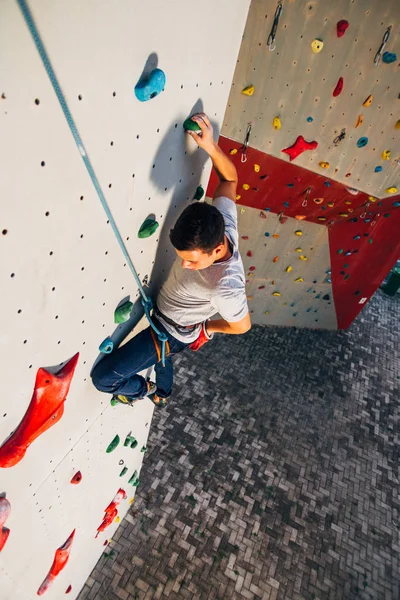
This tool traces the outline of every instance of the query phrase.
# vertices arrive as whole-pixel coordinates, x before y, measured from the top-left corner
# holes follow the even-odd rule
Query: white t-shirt
[[[205,269],[199,270],[191,270],[182,268],[181,259],[177,257],[166,281],[160,291],[156,302],[159,309],[164,315],[179,325],[188,325],[199,324],[194,331],[184,333],[165,321],[160,317],[161,322],[169,333],[181,341],[190,343],[198,338],[200,331],[200,324],[218,312],[225,321],[234,322],[243,319],[248,312],[248,308],[245,287],[245,277],[243,265],[239,250],[239,240],[237,226],[237,213],[236,204],[231,200],[225,197],[219,197],[213,201],[213,205],[221,212],[225,223],[225,233],[232,245],[233,251],[232,256],[226,261],[215,263]]]

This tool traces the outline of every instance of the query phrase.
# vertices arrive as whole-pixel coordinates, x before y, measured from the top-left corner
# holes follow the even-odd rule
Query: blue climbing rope
[[[147,297],[116,224],[103,193],[73,119],[57,79],[29,8],[25,0],[17,0],[17,1],[41,58],[65,116],[72,134],[103,207],[122,251],[132,272],[142,298],[142,304],[147,318],[152,328],[157,335],[159,340],[162,344],[162,351],[161,355],[163,367],[165,365],[165,349],[168,338],[166,334],[158,330],[150,316],[150,312],[153,308],[152,299]]]

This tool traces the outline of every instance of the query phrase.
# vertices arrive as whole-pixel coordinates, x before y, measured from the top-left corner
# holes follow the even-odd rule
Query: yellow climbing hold
[[[269,313],[269,311],[265,311],[265,314],[268,315]]]
[[[348,213],[344,212],[340,212],[339,215],[341,217],[348,217]]]
[[[253,298],[253,296],[247,296],[248,301],[249,300],[252,300]]]
[[[129,501],[128,503],[131,504],[134,502],[134,498],[132,497]]]
[[[249,85],[242,90],[242,94],[249,96],[252,96],[254,93],[255,89],[254,85]]]
[[[295,233],[295,235],[300,236],[304,235],[302,234],[304,233],[300,230],[296,230]]]
[[[332,202],[330,202],[326,205],[331,208],[334,207],[334,203]]]
[[[243,184],[242,186],[245,191],[246,189],[246,191],[250,189],[250,185],[248,184]]]
[[[364,122],[364,118],[363,114],[360,114],[357,119],[357,121],[355,127],[356,128],[358,128],[361,124],[362,126],[363,120]]]
[[[258,173],[260,170],[260,165],[256,164],[254,164],[254,171]]]
[[[304,282],[304,279],[301,277],[297,277],[299,278],[295,279],[295,282]]]
[[[245,208],[241,208],[241,214],[244,214],[246,212]]]
[[[320,216],[316,218],[320,221],[326,221],[326,218],[321,216]]]
[[[400,120],[398,120],[395,125],[395,129],[400,129]]]
[[[373,96],[371,95],[369,95],[363,103],[363,106],[369,107],[372,103],[373,99]]]
[[[283,303],[283,306],[287,306],[287,303]]]
[[[393,186],[394,187],[390,187],[386,189],[386,192],[390,194],[392,194],[397,193],[398,189],[397,188]]]
[[[280,292],[275,291],[275,292],[272,293],[273,296],[281,296]]]
[[[319,164],[320,167],[325,169],[329,169],[330,167],[330,163],[328,162],[320,161]]]
[[[230,155],[235,155],[238,151],[238,150],[234,148],[235,149],[231,149],[230,151]]]
[[[238,199],[239,201],[241,197],[238,193],[236,196],[236,202]]]
[[[272,238],[273,237],[275,239],[279,238],[280,237],[279,234],[273,234]]]
[[[281,128],[281,122],[279,117],[274,117],[273,122],[273,128],[276,130],[280,130]]]
[[[391,151],[389,150],[384,150],[381,155],[383,160],[390,160],[391,155]]]
[[[318,39],[314,39],[311,44],[312,50],[315,53],[319,53],[322,49],[324,45],[324,43],[322,40]]]
[[[288,273],[292,271],[292,266],[288,266],[286,269],[287,274]]]
[[[352,203],[352,201],[349,201],[349,200],[344,203],[347,205],[351,205]]]
[[[254,275],[254,273],[250,272],[248,274],[249,277],[253,277]]]
[[[308,260],[306,256],[300,255],[299,258],[304,261],[307,261]]]
[[[119,523],[121,519],[121,517],[119,516],[117,516],[114,521],[117,523]]]
[[[296,252],[302,253],[302,249],[300,248],[296,248]]]
[[[375,203],[377,200],[377,198],[370,196],[368,196],[369,201]]]

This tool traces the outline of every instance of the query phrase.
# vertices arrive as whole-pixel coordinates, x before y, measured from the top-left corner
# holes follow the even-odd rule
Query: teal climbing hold
[[[204,190],[202,186],[200,185],[199,185],[196,190],[195,194],[193,198],[193,200],[201,200],[201,199],[204,195]]]
[[[330,298],[329,294],[327,294],[323,296],[323,300],[327,300],[326,301],[330,300]]]
[[[360,148],[361,148],[365,147],[368,143],[368,138],[366,137],[361,137],[357,142],[357,147]]]
[[[314,118],[313,120],[313,117],[309,116],[310,117],[307,117],[306,121],[309,123],[313,122]]]
[[[346,262],[343,266],[343,268],[348,268],[349,266]]]
[[[136,85],[134,90],[136,96],[139,101],[144,102],[149,100],[157,96],[164,90],[166,81],[166,77],[164,72],[161,69],[155,68],[149,75],[145,77]]]
[[[369,244],[372,244],[373,243],[373,239],[371,238],[369,238],[368,241]]]
[[[383,63],[388,64],[395,62],[397,60],[397,56],[396,53],[391,53],[387,51],[383,53],[382,59]]]
[[[375,167],[374,171],[375,173],[380,172],[382,172],[383,169],[381,165],[380,167],[379,165]]]
[[[361,236],[360,235],[356,235],[356,237],[355,235],[353,239],[355,240],[359,240]]]
[[[337,252],[338,254],[342,254],[343,253],[343,249],[339,249]]]
[[[263,234],[267,237],[270,237],[270,233],[269,232],[265,232],[265,234]]]
[[[114,314],[114,322],[118,324],[124,323],[124,322],[128,321],[133,307],[133,303],[129,301],[126,301],[126,302],[116,308]]]
[[[99,351],[105,354],[110,354],[113,350],[113,342],[111,338],[109,337],[108,337],[100,344],[99,349]]]
[[[159,224],[156,220],[149,218],[145,220],[140,228],[138,233],[138,237],[142,239],[145,238],[149,237],[154,234],[158,227],[159,227]]]
[[[106,449],[106,453],[110,453],[116,449],[120,442],[120,438],[118,434],[113,438],[113,439]]]
[[[400,207],[400,203],[399,201],[395,201],[394,203],[393,201],[393,206],[396,207]]]
[[[201,133],[201,129],[199,125],[194,121],[190,118],[188,118],[184,121],[183,126],[186,132],[187,131],[193,131],[197,133]]]

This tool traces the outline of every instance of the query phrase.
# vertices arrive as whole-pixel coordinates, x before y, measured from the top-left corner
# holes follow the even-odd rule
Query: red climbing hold
[[[1,497],[0,500],[0,553],[5,545],[9,535],[11,531],[7,527],[3,527],[9,516],[11,511],[11,505],[9,501],[5,497]]]
[[[312,150],[317,148],[318,144],[316,141],[308,142],[304,139],[304,137],[300,135],[297,139],[295,143],[291,146],[284,149],[281,151],[289,155],[290,161],[294,160],[294,159],[307,150]]]
[[[69,585],[65,593],[65,594],[69,594],[70,593],[72,589],[72,585]]]
[[[82,475],[80,471],[79,471],[75,473],[75,474],[72,478],[70,482],[72,484],[78,484],[80,483],[82,479]]]
[[[121,488],[120,488],[112,501],[105,510],[105,514],[102,522],[97,530],[96,539],[100,532],[103,532],[113,521],[118,515],[117,507],[123,499],[127,498],[126,492]]]
[[[247,236],[241,236],[242,239],[247,240],[250,238]]]
[[[339,96],[343,89],[343,77],[340,77],[337,83],[333,92],[333,96],[335,97]]]
[[[347,20],[339,20],[337,24],[337,37],[342,37],[345,33],[347,29],[349,26],[349,24]]]
[[[252,257],[252,251],[249,250],[247,253],[248,258],[249,257]]]
[[[63,545],[56,550],[54,558],[53,563],[48,574],[43,582],[37,591],[37,595],[41,596],[47,591],[57,576],[64,568],[68,562],[72,544],[75,533],[75,528],[71,534]]]
[[[24,456],[28,447],[39,436],[59,421],[63,415],[64,405],[79,356],[77,352],[56,375],[42,368],[38,368],[33,395],[27,411],[20,424],[14,432],[0,448],[0,467],[6,468],[16,465]]]
[[[257,269],[256,268],[255,266],[251,266],[249,269],[249,271],[253,271]]]

